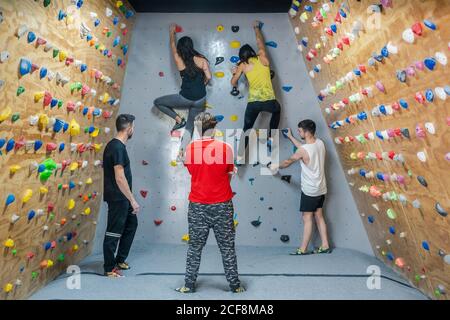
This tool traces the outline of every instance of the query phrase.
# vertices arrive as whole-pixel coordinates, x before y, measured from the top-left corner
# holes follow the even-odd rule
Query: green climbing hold
[[[19,96],[23,93],[25,92],[25,88],[23,86],[19,86],[16,92],[16,95]]]
[[[411,170],[408,170],[408,176],[411,177],[413,176],[413,174]]]
[[[97,51],[100,45],[98,44],[97,45],[96,43],[95,48]]]
[[[53,58],[56,58],[59,54],[59,49],[53,49]]]
[[[52,0],[44,0],[44,4],[43,2],[44,6],[45,7],[46,7],[50,5],[51,1]]]
[[[73,93],[75,90],[80,91],[82,88],[82,83],[80,82],[74,82],[76,83],[72,83],[70,86],[71,93]]]
[[[61,100],[59,100],[57,105],[59,109],[60,108],[63,106],[63,101]]]
[[[387,216],[391,219],[396,219],[397,216],[395,211],[391,208],[390,207],[387,211]]]
[[[62,184],[58,184],[58,190],[61,190],[62,188]]]
[[[439,290],[437,289],[435,289],[434,293],[436,297],[440,297],[441,294]]]
[[[15,250],[14,248],[11,252],[13,256],[16,256],[17,252],[16,248]]]
[[[126,14],[127,9],[126,8],[126,7],[122,5],[122,6],[119,7],[119,10],[124,14]]]
[[[54,219],[55,217],[54,213],[50,213],[49,218],[50,221]]]
[[[111,30],[110,32],[109,30],[106,34],[107,37],[109,38],[112,34]]]
[[[64,254],[60,254],[57,259],[58,261],[63,262],[65,259],[65,255]]]
[[[36,279],[38,277],[39,273],[34,271],[31,273],[31,278],[34,279]]]
[[[15,113],[14,115],[13,113],[11,120],[13,123],[20,119],[20,115],[19,113]]]

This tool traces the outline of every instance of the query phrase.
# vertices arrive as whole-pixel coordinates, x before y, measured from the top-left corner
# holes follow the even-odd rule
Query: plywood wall
[[[2,253],[0,259],[0,299],[23,299],[90,253],[99,207],[102,196],[102,174],[101,163],[103,147],[115,132],[114,119],[120,104],[121,87],[127,60],[126,50],[134,18],[127,15],[127,10],[133,10],[126,1],[121,2],[110,0],[88,1],[56,0],[49,1],[19,0],[0,0],[0,10],[4,19],[0,24],[0,50],[4,58],[8,52],[9,58],[0,63],[0,80],[4,83],[0,90],[0,117],[4,116],[0,125],[0,148],[0,241]],[[33,164],[43,164],[46,159],[52,159],[58,166],[47,181],[43,181]],[[70,129],[56,133],[52,124],[57,119],[69,123],[74,119],[80,125],[80,134],[71,136]],[[31,74],[20,76],[19,62],[24,56],[38,68]],[[46,93],[48,103],[50,96],[60,103],[60,107],[47,105],[39,95]],[[36,40],[27,31],[20,39],[16,34],[21,25],[26,25],[28,30],[35,34]],[[39,117],[41,125],[32,125],[30,117]],[[89,30],[82,34],[80,28],[82,21]],[[7,198],[13,194],[15,201],[6,206]],[[18,87],[23,87],[25,91],[17,96]],[[86,95],[82,95],[78,88],[81,84]],[[59,151],[62,143],[66,144],[64,150]],[[56,144],[57,149],[53,151],[51,143]],[[93,25],[96,19],[100,20],[98,26]],[[16,146],[8,152],[7,147],[12,145]],[[106,8],[113,11],[107,14]],[[46,77],[44,68],[48,69]]]
[[[449,86],[449,66],[437,62],[434,71],[415,63],[441,52],[448,57],[450,34],[450,4],[446,1],[393,0],[379,2],[392,5],[388,7],[379,6],[371,7],[376,1],[337,1],[304,2],[290,12],[291,20],[299,45],[299,57],[303,56],[311,73],[313,85],[321,101],[320,105],[327,123],[337,128],[330,129],[337,142],[336,146],[359,210],[374,250],[378,258],[407,278],[415,286],[432,298],[449,299],[445,292],[450,289],[450,222],[445,213],[439,214],[435,207],[438,202],[446,212],[450,212],[450,162],[449,97],[443,101],[437,96],[435,88]],[[422,29],[422,36],[417,25],[414,43],[409,43],[402,39],[403,31],[418,22]],[[381,49],[389,43],[390,55],[371,66],[369,60],[373,54],[380,55]],[[419,103],[414,96],[419,92],[425,95],[426,89],[431,89],[435,96],[433,102]],[[410,65],[406,82],[402,82],[396,78],[397,71],[406,70]],[[395,129],[409,129],[410,137],[396,135]],[[425,18],[434,23],[438,28],[434,30],[424,25]],[[377,116],[372,111],[383,105],[387,111]],[[366,121],[353,116],[365,111],[367,115]],[[408,108],[398,107],[400,98],[407,102]],[[376,135],[373,141],[368,134],[364,140],[360,135],[371,132]],[[434,135],[424,127],[433,124],[435,131]],[[418,156],[419,151],[427,157],[424,163]],[[427,186],[421,185],[419,176],[426,180]],[[386,139],[387,128],[394,137]],[[376,136],[377,129],[383,137],[383,141]],[[335,57],[329,51],[337,47]],[[349,72],[354,78],[343,79]],[[354,99],[359,92],[361,99]],[[419,125],[419,135],[415,132]]]

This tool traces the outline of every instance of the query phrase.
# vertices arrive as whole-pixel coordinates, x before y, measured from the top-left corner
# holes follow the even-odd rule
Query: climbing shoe
[[[118,278],[123,277],[123,275],[119,269],[118,268],[114,268],[111,272],[106,272],[105,275],[106,276],[110,278]]]
[[[129,263],[123,262],[119,263],[117,263],[117,267],[122,270],[129,270],[130,268],[131,267],[127,264]]]
[[[246,289],[244,287],[240,286],[231,290],[233,294],[234,293],[242,293],[246,291]]]
[[[182,287],[178,288],[177,288],[174,290],[180,293],[186,294],[190,293],[194,293],[195,291],[196,290],[192,288],[192,289],[185,286]]]
[[[186,126],[186,120],[183,118],[182,118],[180,123],[176,123],[172,129],[172,131],[174,131],[182,128]]]
[[[333,251],[332,250],[331,248],[326,248],[320,247],[314,251],[314,253],[319,254],[329,254]]]
[[[312,253],[310,252],[308,252],[303,250],[299,248],[297,249],[295,249],[297,250],[289,254],[292,255],[308,255]]]

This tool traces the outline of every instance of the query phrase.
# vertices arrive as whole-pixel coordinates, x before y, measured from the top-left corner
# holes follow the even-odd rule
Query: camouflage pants
[[[235,231],[233,218],[234,210],[232,200],[228,202],[213,204],[202,204],[190,202],[188,212],[189,236],[189,246],[187,254],[186,272],[185,279],[185,287],[194,288],[197,279],[200,263],[202,250],[207,241],[210,229],[212,228],[221,253],[226,278],[232,290],[240,286],[240,282],[238,276],[237,261],[235,249]]]

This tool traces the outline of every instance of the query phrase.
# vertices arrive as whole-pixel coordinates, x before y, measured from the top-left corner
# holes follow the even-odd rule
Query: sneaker
[[[231,290],[233,294],[234,293],[242,293],[246,291],[246,289],[244,287],[240,286],[236,288]]]
[[[185,286],[179,288],[177,288],[174,290],[180,293],[187,294],[196,292],[194,291],[196,290],[192,288],[192,289]]]
[[[290,253],[290,255],[308,255],[312,253],[310,252],[308,252],[303,250],[299,248],[294,252]]]
[[[110,278],[117,278],[124,277],[120,270],[118,268],[114,268],[112,271],[104,273],[106,274],[104,275]]]
[[[117,263],[117,267],[122,270],[129,270],[130,268],[129,264],[125,262],[120,262],[122,263]]]
[[[314,253],[319,254],[329,254],[333,251],[332,250],[331,248],[326,248],[320,247],[314,251]]]
[[[172,129],[172,131],[174,131],[182,128],[186,126],[186,120],[183,118],[182,118],[180,123],[176,123]]]

